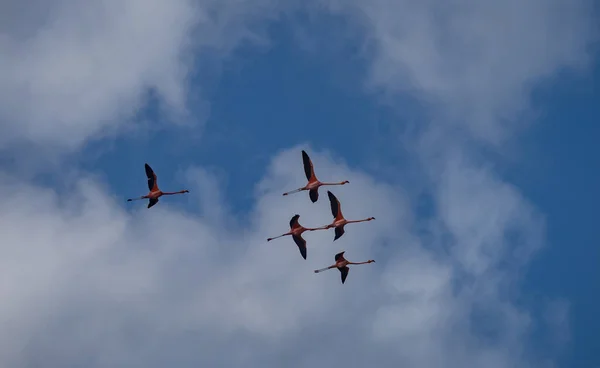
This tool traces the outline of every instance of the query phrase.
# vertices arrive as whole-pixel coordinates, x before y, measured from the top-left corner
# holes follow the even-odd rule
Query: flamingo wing
[[[150,191],[154,191],[158,190],[157,181],[157,177],[152,168],[146,163],[145,166],[145,170],[148,180],[148,187]]]
[[[148,207],[146,208],[150,208],[152,207],[159,202],[159,199],[157,198],[150,198],[149,201]]]
[[[334,241],[340,238],[345,232],[344,226],[339,226],[341,227],[335,227],[335,234]]]
[[[293,216],[289,223],[290,224],[290,228],[292,229],[300,226],[298,220],[300,216],[300,215],[297,214]]]
[[[344,256],[343,256],[345,252],[346,251],[343,251],[335,255],[335,262],[341,261],[345,260]]]
[[[294,241],[298,247],[301,255],[306,261],[307,256],[307,252],[306,243],[305,238],[304,240],[301,236],[293,235],[292,236]]]
[[[312,203],[316,203],[318,201],[319,195],[318,188],[314,188],[316,189],[310,189],[309,192],[309,197],[312,202]]]
[[[341,205],[339,201],[335,195],[329,191],[327,191],[330,203],[331,211],[334,218],[334,219],[338,220],[343,218],[343,215],[341,209]]]
[[[344,284],[346,279],[348,275],[349,269],[347,266],[345,266],[341,268],[337,268],[340,270],[341,274],[341,278],[342,284]]]
[[[303,150],[302,151],[303,164],[306,177],[309,182],[314,181],[316,181],[316,177],[314,172],[314,168],[312,162],[307,153]]]

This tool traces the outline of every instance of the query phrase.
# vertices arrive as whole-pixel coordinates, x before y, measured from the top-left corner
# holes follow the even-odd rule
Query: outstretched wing
[[[148,207],[146,208],[150,208],[159,202],[159,199],[157,198],[150,198],[149,201]]]
[[[158,190],[157,181],[157,177],[152,168],[146,163],[145,166],[145,170],[148,180],[148,187],[150,191],[156,191]]]
[[[335,227],[335,234],[334,241],[340,238],[345,232],[344,226],[339,226],[341,227]]]
[[[293,235],[292,236],[294,241],[298,247],[301,255],[306,260],[307,257],[307,253],[306,242],[301,236]]]
[[[345,260],[344,256],[343,256],[345,252],[346,251],[343,251],[335,255],[335,262],[341,261]]]
[[[344,284],[346,279],[348,275],[349,269],[346,265],[345,267],[339,268],[338,269],[340,270],[341,274],[341,278],[342,284]]]
[[[334,194],[329,191],[327,191],[330,203],[331,211],[333,216],[336,220],[344,218],[341,209],[341,205],[339,201]]]
[[[304,169],[306,177],[309,182],[314,181],[316,181],[316,177],[314,173],[314,170],[312,162],[307,153],[303,150],[302,149],[302,154]]]
[[[298,220],[300,216],[301,215],[295,214],[291,219],[289,223],[290,224],[290,228],[292,229],[300,226]]]
[[[309,190],[309,196],[312,203],[316,203],[318,201],[319,195],[318,188],[313,189]]]

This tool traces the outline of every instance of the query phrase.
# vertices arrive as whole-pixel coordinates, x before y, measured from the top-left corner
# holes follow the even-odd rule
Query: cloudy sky
[[[0,367],[309,367],[342,364],[347,367],[486,368],[598,367],[600,363],[597,310],[600,279],[598,226],[600,79],[598,12],[593,0],[291,0],[286,2],[271,0],[0,0],[0,188],[5,199],[0,209],[0,327]],[[332,221],[325,187],[317,204],[311,203],[306,192],[282,198],[282,193],[305,184],[300,150],[309,152],[321,181],[349,180],[351,184],[333,188],[348,220],[376,216],[375,221],[347,226],[345,235],[333,243],[333,230],[307,233],[308,259],[303,260],[290,237],[266,243],[266,238],[286,232],[293,215],[312,228]],[[162,190],[190,189],[189,195],[167,197],[149,211],[145,202],[126,203],[125,198],[146,194],[145,161],[155,169]],[[372,264],[352,267],[344,286],[336,269],[316,275],[311,271],[332,264],[334,254],[345,249],[349,261],[377,260]]]

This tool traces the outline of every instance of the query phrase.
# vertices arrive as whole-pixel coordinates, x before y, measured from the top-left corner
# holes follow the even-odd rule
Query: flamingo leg
[[[306,187],[301,187],[303,188],[299,188],[295,190],[289,192],[283,193],[283,196],[286,196],[290,194],[296,193],[302,191],[307,190]]]
[[[138,198],[132,198],[126,200],[129,201],[142,200],[147,198],[146,196],[142,196]]]
[[[266,239],[268,240],[266,241],[269,241],[285,236],[291,235],[293,233],[289,232],[288,233],[282,234],[282,235]]]
[[[325,225],[315,228],[309,228],[307,229],[311,231],[318,230],[324,230],[329,229],[335,227],[334,223],[330,223],[332,224]]]
[[[331,265],[331,266],[324,268],[316,270],[314,270],[315,273],[319,273],[336,267],[336,265]]]
[[[306,231],[313,231],[322,230],[326,230],[328,225],[324,225],[326,226],[322,226],[317,228],[305,228]]]

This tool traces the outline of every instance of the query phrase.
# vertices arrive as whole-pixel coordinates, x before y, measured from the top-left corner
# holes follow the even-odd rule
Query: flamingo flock
[[[345,232],[345,226],[352,223],[366,222],[376,219],[372,217],[359,220],[347,220],[342,213],[341,204],[337,197],[331,191],[327,191],[329,201],[333,220],[330,224],[315,228],[308,228],[300,225],[299,221],[300,215],[296,214],[292,217],[289,223],[290,227],[290,231],[278,236],[273,237],[266,239],[269,241],[286,236],[291,236],[298,248],[303,259],[307,260],[307,252],[306,241],[302,236],[303,232],[310,231],[326,230],[334,228],[334,241],[343,236]],[[310,158],[306,152],[302,149],[302,155],[304,170],[308,182],[305,186],[289,192],[283,193],[283,196],[304,191],[308,191],[309,197],[313,204],[319,200],[319,188],[322,186],[332,186],[349,184],[348,180],[337,182],[322,182],[318,180],[315,174],[313,164]],[[158,184],[157,176],[152,168],[146,163],[145,168],[148,184],[149,193],[140,197],[127,199],[128,202],[139,200],[148,199],[148,209],[157,204],[161,196],[189,193],[189,190],[182,190],[174,192],[164,192],[159,189]],[[316,274],[330,269],[336,268],[340,271],[342,284],[345,283],[349,270],[348,265],[354,265],[374,263],[374,259],[363,262],[351,262],[344,258],[345,250],[334,256],[335,263],[328,267],[314,271]]]
[[[299,250],[302,257],[306,260],[307,256],[306,242],[302,237],[302,233],[309,231],[325,230],[334,228],[334,241],[343,236],[345,232],[345,227],[347,224],[371,221],[376,218],[372,217],[359,220],[347,220],[342,213],[341,204],[337,197],[331,191],[327,191],[327,193],[330,204],[333,220],[330,224],[315,228],[307,228],[300,225],[298,220],[301,215],[295,214],[290,221],[290,231],[279,236],[266,239],[269,241],[284,236],[291,235]],[[302,149],[302,154],[304,170],[308,182],[305,186],[289,192],[283,193],[283,196],[304,191],[308,191],[310,200],[315,204],[319,198],[319,187],[324,186],[344,185],[349,183],[348,180],[330,183],[319,181],[315,175],[313,163],[306,152]],[[344,255],[345,250],[335,255],[335,263],[329,267],[313,271],[319,273],[336,267],[341,272],[341,283],[345,283],[349,270],[348,265],[366,264],[376,262],[372,259],[365,262],[351,262],[345,259]]]

